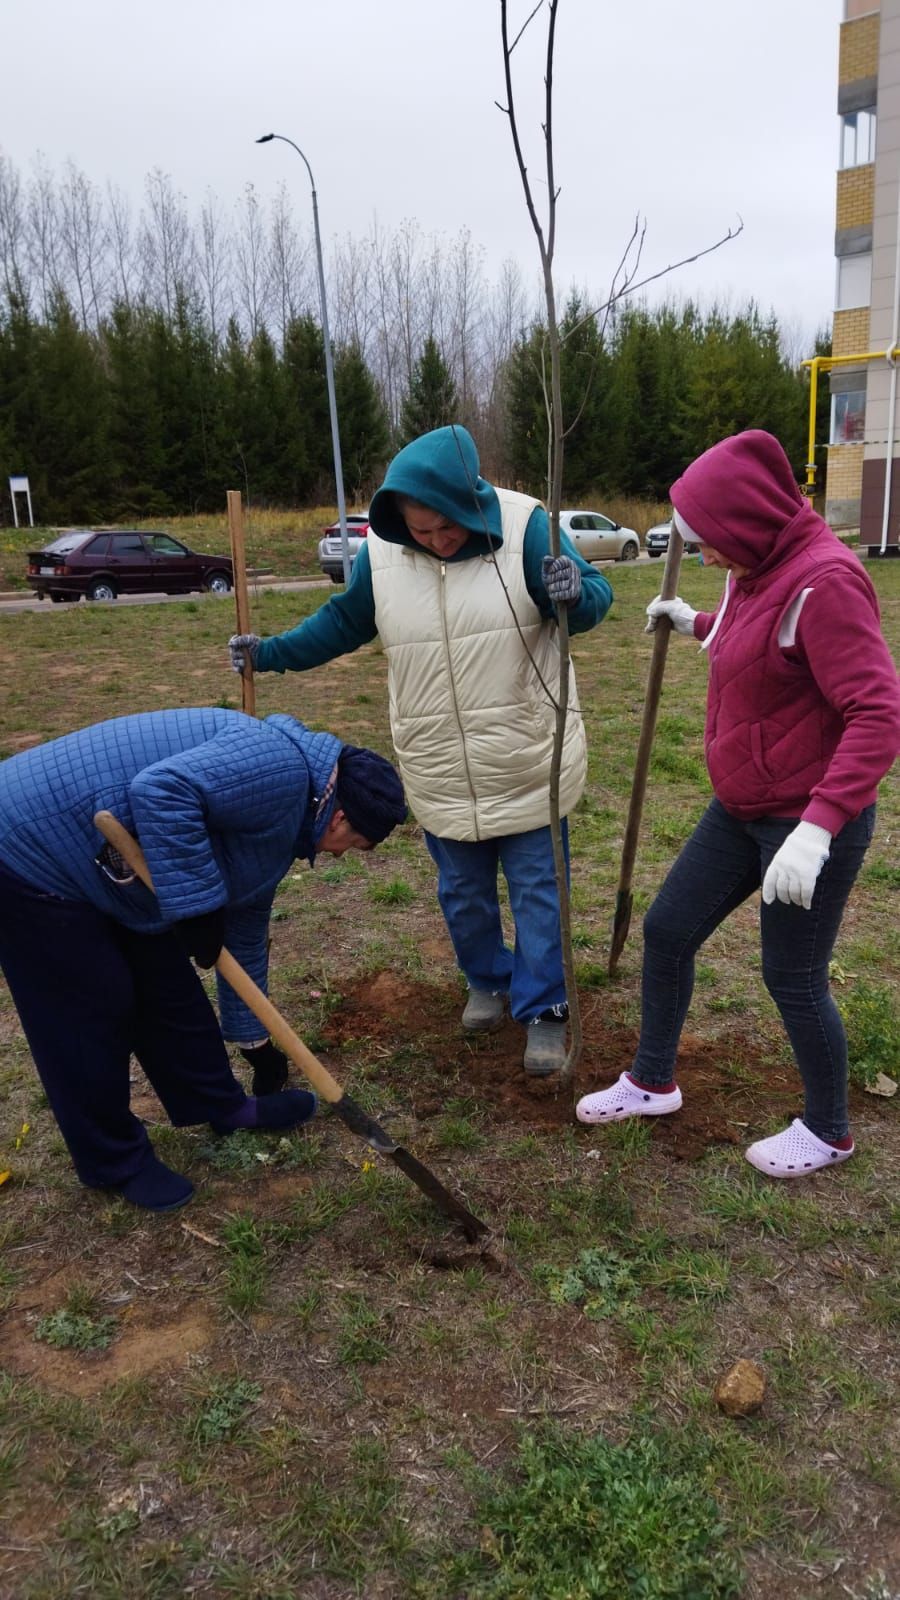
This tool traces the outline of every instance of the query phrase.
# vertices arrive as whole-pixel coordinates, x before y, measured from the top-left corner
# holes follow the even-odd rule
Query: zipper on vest
[[[455,684],[453,675],[446,607],[446,563],[442,560],[440,569],[441,573],[440,595],[441,623],[445,649],[446,665],[452,700],[462,754],[462,762],[471,799],[474,831],[476,839],[480,839],[478,825],[476,793],[472,782],[467,756],[464,732],[459,711]]]

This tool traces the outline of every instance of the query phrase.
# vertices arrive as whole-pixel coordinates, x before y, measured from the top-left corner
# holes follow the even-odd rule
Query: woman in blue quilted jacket
[[[192,1184],[155,1157],[146,1130],[129,1107],[129,1060],[134,1053],[174,1126],[208,1122],[223,1135],[244,1128],[289,1128],[315,1113],[315,1095],[285,1088],[287,1063],[231,988],[218,978],[221,1027],[193,966],[212,967],[224,943],[265,990],[269,915],[276,889],[295,858],[372,849],[406,816],[402,785],[389,761],[279,714],[261,721],[217,707],[129,715],[86,728],[0,762],[0,961],[47,1097],[83,1184],[119,1193],[135,1205],[162,1212],[186,1203]],[[143,886],[99,833],[92,819],[107,808],[141,841],[156,893]],[[247,1097],[231,1070],[224,1039],[234,1041],[254,1068],[252,1095]]]

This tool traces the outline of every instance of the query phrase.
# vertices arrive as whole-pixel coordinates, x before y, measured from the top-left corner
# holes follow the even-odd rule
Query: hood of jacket
[[[721,441],[697,458],[673,485],[670,492],[671,502],[701,541],[737,564],[749,568],[748,578],[755,578],[815,539],[826,538],[841,547],[829,527],[800,492],[784,450],[776,438],[762,430],[750,430]]]
[[[406,495],[448,518],[453,523],[468,530],[472,536],[451,560],[457,561],[486,553],[502,544],[500,503],[493,486],[480,476],[478,451],[469,431],[457,423],[424,434],[403,448],[390,463],[383,483],[370,501],[369,518],[373,531],[387,542],[422,549],[409,533],[396,497]]]
[[[327,732],[314,732],[296,719],[284,714],[275,714],[265,718],[265,725],[283,734],[300,752],[309,772],[310,790],[306,809],[295,848],[297,859],[308,859],[311,865],[335,807],[334,787],[328,796],[328,786],[343,745],[341,740]]]

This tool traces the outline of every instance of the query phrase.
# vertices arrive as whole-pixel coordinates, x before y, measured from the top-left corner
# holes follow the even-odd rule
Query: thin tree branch
[[[530,24],[534,17],[544,4],[544,0],[537,0],[537,3],[523,24],[509,48],[508,54],[511,56],[517,45]]]
[[[621,290],[611,295],[610,299],[587,313],[568,331],[564,337],[568,338],[589,320],[608,310],[620,300],[653,282],[716,251],[740,235],[744,226],[743,221],[739,216],[737,228],[729,228],[727,233],[711,245],[689,256],[682,258],[637,282],[630,282]]]

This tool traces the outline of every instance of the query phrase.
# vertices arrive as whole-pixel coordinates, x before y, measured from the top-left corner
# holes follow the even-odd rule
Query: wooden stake
[[[668,617],[660,616],[654,631],[654,641],[624,840],[608,968],[609,975],[613,975],[629,931],[633,899],[632,879],[639,832],[666,658],[672,626]],[[676,597],[683,541],[672,523],[661,593],[662,599],[672,599]]]
[[[247,583],[241,491],[227,490],[227,506],[232,559],[238,633],[245,634],[251,632]],[[242,709],[247,715],[256,716],[255,687],[252,662],[249,652],[244,651],[245,665],[241,678],[242,696]]]

